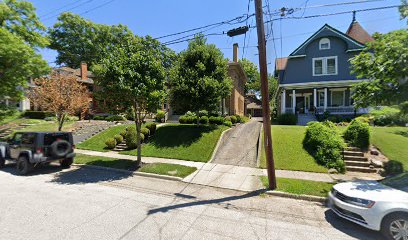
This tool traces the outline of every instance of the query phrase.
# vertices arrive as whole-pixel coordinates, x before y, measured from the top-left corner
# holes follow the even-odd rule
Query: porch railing
[[[293,113],[293,108],[285,108],[285,113],[292,113],[293,115],[294,111]]]
[[[330,112],[332,114],[354,114],[355,111],[353,106],[348,106],[346,107],[327,107],[325,111],[324,108],[325,107],[317,107],[317,113],[320,114],[324,113],[326,111]]]

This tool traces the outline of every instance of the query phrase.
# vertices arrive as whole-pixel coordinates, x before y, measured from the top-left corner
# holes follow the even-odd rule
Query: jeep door
[[[15,133],[9,145],[10,149],[10,157],[13,159],[17,159],[19,155],[20,151],[21,139],[23,135],[23,133]]]

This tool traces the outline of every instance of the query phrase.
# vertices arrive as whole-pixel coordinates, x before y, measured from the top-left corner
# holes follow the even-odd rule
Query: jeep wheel
[[[1,156],[1,152],[0,155],[0,169],[4,168],[5,166],[5,159]]]
[[[72,165],[73,161],[73,158],[67,158],[65,159],[60,161],[60,164],[62,168],[68,168]]]
[[[30,171],[31,171],[33,166],[32,165],[25,156],[20,156],[17,161],[16,165],[17,173],[20,175],[25,175]]]
[[[383,221],[381,230],[383,234],[386,238],[387,239],[393,240],[406,239],[408,238],[408,214],[400,213],[395,213],[386,217]]]

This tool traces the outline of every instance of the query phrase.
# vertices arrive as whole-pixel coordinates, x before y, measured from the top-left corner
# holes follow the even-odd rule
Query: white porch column
[[[284,88],[281,96],[281,113],[285,113],[286,107],[286,91]]]
[[[292,110],[295,115],[296,113],[296,92],[294,88],[292,91]]]
[[[328,103],[328,90],[326,87],[324,90],[324,111],[326,111]]]
[[[313,105],[316,109],[317,107],[317,89],[314,89],[313,96]]]

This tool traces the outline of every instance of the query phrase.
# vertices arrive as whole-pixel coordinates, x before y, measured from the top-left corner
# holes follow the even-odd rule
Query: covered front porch
[[[350,87],[330,87],[308,88],[288,88],[282,88],[281,97],[281,113],[310,114],[322,114],[325,112],[330,112],[330,114],[347,115],[353,115],[365,111],[362,109],[355,110],[351,96],[351,92]]]

